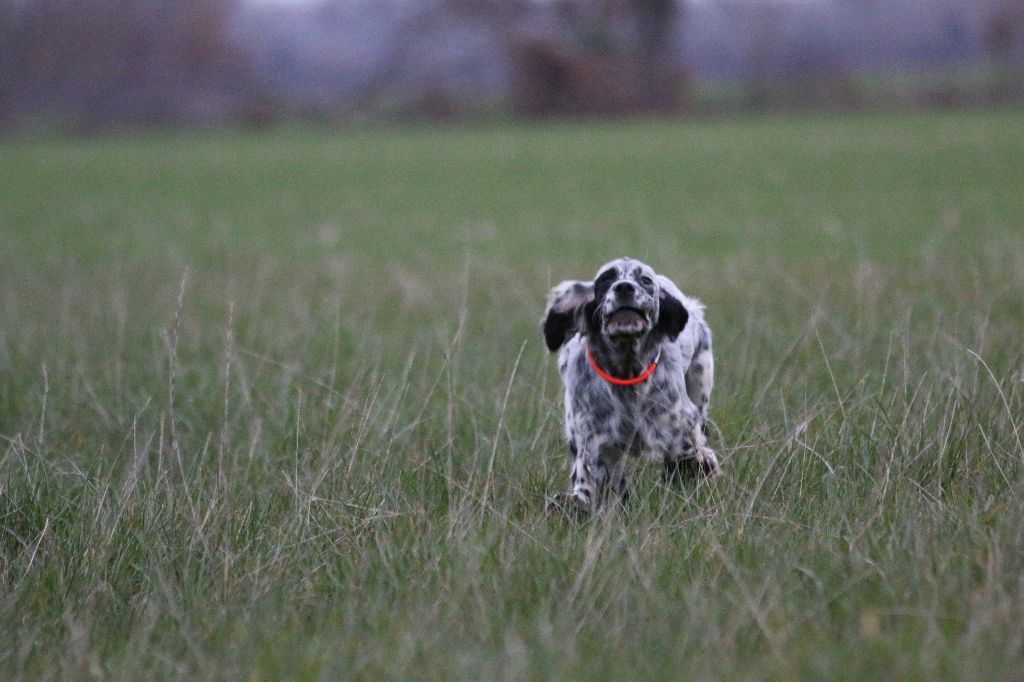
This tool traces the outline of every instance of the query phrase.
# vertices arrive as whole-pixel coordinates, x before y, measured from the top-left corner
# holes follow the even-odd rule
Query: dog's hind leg
[[[687,393],[691,401],[698,410],[701,421],[706,420],[710,404],[710,399],[714,381],[714,361],[710,347],[702,344],[697,349],[685,374],[685,380]]]
[[[609,466],[609,475],[607,487],[610,492],[618,495],[622,501],[626,501],[629,496],[629,480],[625,470],[625,457],[621,457],[613,464]]]
[[[698,415],[696,446],[706,448],[708,441],[708,429],[707,422],[711,395],[714,383],[714,362],[711,346],[711,339],[709,330],[704,327],[698,333],[698,344],[692,360],[684,375],[687,394],[694,405],[697,409]]]

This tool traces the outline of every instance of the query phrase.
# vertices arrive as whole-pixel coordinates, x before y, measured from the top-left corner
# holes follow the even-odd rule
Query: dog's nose
[[[612,288],[614,295],[622,297],[634,295],[636,290],[634,284],[628,281],[619,281]]]

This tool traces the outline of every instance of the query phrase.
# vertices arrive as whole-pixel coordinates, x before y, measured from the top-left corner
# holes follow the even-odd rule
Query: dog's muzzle
[[[644,333],[650,326],[649,314],[639,308],[628,306],[623,306],[616,309],[606,316],[605,329],[610,336],[629,335],[638,335]]]

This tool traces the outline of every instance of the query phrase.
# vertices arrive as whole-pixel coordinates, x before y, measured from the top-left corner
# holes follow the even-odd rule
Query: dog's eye
[[[644,287],[649,288],[653,286],[653,281],[650,277],[646,276],[640,276],[640,282]]]

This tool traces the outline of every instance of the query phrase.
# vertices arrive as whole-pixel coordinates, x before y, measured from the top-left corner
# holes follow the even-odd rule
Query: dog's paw
[[[696,456],[694,460],[694,466],[697,472],[708,479],[713,479],[717,477],[721,474],[721,467],[713,450],[705,446],[697,448]]]
[[[588,497],[575,492],[576,493],[559,493],[547,498],[545,507],[546,513],[559,513],[568,515],[578,519],[586,517],[591,510],[590,502]]]
[[[550,514],[564,512],[566,508],[566,504],[569,496],[565,493],[559,493],[546,498],[545,507],[545,512]]]
[[[706,433],[698,433],[696,428],[690,431],[691,437],[691,442],[695,445],[690,465],[694,473],[707,479],[713,479],[721,474],[721,467],[713,450],[707,446]],[[702,426],[706,429],[706,423]]]
[[[711,481],[717,478],[721,473],[721,467],[713,451],[703,446],[690,458],[668,462],[664,465],[662,477],[665,482],[671,482],[684,483],[695,480],[706,480]]]

